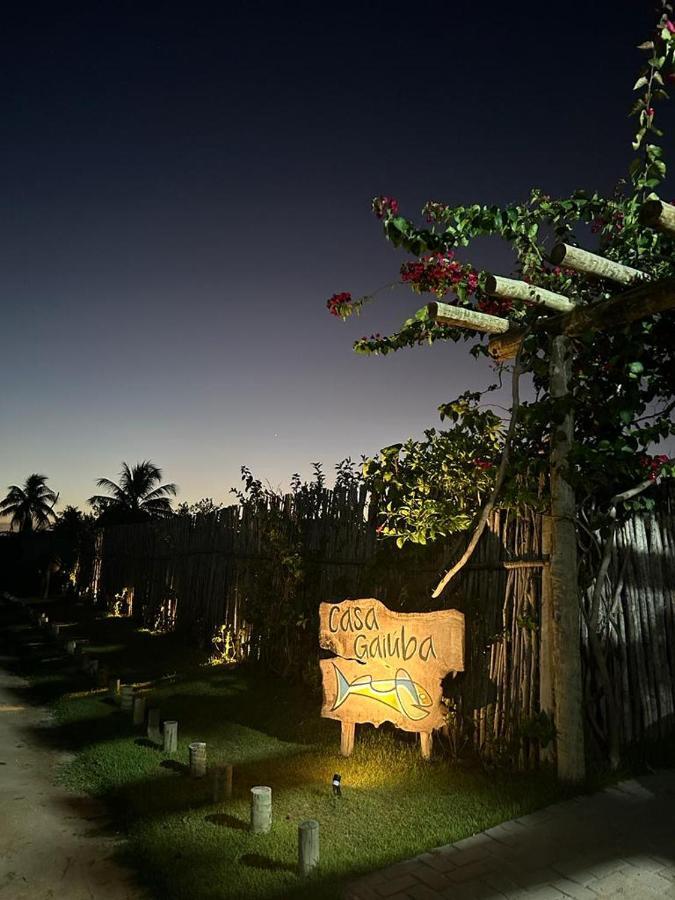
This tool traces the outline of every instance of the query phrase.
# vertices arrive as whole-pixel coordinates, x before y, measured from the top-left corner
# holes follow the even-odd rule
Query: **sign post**
[[[342,726],[341,754],[349,757],[354,747],[355,723],[370,723],[378,726],[387,720],[403,730],[419,733],[422,756],[429,759],[431,753],[432,731],[444,725],[441,682],[447,674],[464,670],[464,615],[455,609],[426,613],[399,613],[390,611],[378,600],[370,598],[320,604],[320,647],[333,653],[333,657],[320,660],[323,686],[322,716],[339,720]]]

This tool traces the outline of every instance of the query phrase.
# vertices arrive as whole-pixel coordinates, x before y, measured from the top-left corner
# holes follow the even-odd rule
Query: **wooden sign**
[[[390,611],[378,600],[371,598],[320,604],[320,646],[334,654],[333,658],[320,660],[323,685],[322,716],[343,721],[343,754],[351,752],[354,723],[371,723],[377,726],[387,720],[402,729],[427,735],[444,724],[444,708],[441,702],[441,680],[450,672],[464,671],[464,615],[455,609],[426,613],[398,613]],[[345,723],[351,726],[351,737],[345,730]]]

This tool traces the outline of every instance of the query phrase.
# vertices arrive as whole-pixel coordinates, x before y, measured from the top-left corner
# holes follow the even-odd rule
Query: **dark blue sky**
[[[396,195],[404,213],[414,215],[426,200],[500,202],[523,199],[534,184],[556,195],[580,187],[608,190],[628,169],[632,123],[626,116],[641,55],[635,49],[655,20],[650,2],[572,2],[563,7],[522,3],[390,3],[129,4],[15,5],[2,26],[2,217],[0,221],[2,367],[0,485],[22,481],[31,471],[45,472],[64,502],[82,504],[100,475],[116,476],[122,462],[151,457],[181,486],[181,499],[225,498],[243,463],[276,485],[319,458],[329,466],[344,456],[370,452],[436,423],[436,405],[492,379],[487,362],[468,358],[464,346],[448,344],[380,359],[355,357],[350,348],[355,336],[394,328],[422,303],[402,287],[367,309],[361,319],[343,325],[326,313],[325,301],[334,291],[364,292],[394,279],[403,258],[384,241],[368,206],[372,195]],[[483,244],[469,258],[479,266],[509,271],[509,249]]]

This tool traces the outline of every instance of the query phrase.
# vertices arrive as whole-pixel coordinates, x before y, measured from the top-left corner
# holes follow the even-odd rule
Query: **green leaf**
[[[644,76],[639,77],[633,87],[633,90],[638,90],[648,84],[648,78]]]

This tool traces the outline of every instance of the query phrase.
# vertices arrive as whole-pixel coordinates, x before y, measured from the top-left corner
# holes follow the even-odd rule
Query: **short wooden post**
[[[355,723],[351,722],[341,721],[341,743],[340,752],[343,757],[349,757],[353,753],[355,738]]]
[[[272,791],[271,787],[265,786],[255,786],[251,788],[251,819],[250,830],[254,833],[267,833],[271,830],[272,822]]]
[[[121,708],[123,712],[132,712],[133,707],[134,691],[133,685],[126,684],[121,686]]]
[[[168,720],[163,723],[163,749],[165,753],[175,753],[177,749],[178,725],[178,721],[170,721]]]
[[[189,745],[189,764],[191,777],[200,778],[206,776],[206,743],[202,742],[194,742]]]
[[[87,673],[93,677],[97,677],[98,673],[99,665],[99,659],[88,659]]]
[[[433,737],[432,732],[419,732],[420,740],[421,755],[423,759],[428,760],[431,758],[432,748],[432,739]]]
[[[149,707],[147,711],[147,737],[154,741],[159,741],[161,732],[160,725],[160,709],[157,707]]]
[[[216,766],[213,771],[213,802],[216,803],[231,799],[232,795],[233,769],[232,764],[222,764]]]
[[[315,820],[308,820],[301,823],[298,828],[298,857],[300,874],[307,875],[319,864],[319,822]]]
[[[69,655],[74,656],[76,652],[77,642],[74,640],[67,640],[65,647],[66,651]]]
[[[117,701],[120,693],[120,678],[110,678],[108,682],[108,693],[110,698]]]
[[[50,631],[51,631],[51,634],[54,639],[58,639],[60,631],[60,625],[56,623],[52,623]]]
[[[135,696],[133,700],[133,725],[138,726],[143,725],[145,720],[146,702],[145,697],[139,696]]]

